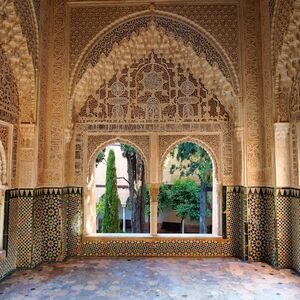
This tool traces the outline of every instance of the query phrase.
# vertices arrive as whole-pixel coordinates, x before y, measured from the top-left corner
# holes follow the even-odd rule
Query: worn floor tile
[[[300,277],[290,270],[275,270],[263,263],[245,263],[237,259],[229,258],[203,258],[199,259],[183,258],[150,258],[132,259],[118,258],[114,259],[88,258],[70,258],[65,263],[49,264],[44,264],[33,270],[21,271],[16,272],[0,283],[0,299],[109,299],[196,299],[207,299],[270,300],[275,299],[300,300]]]

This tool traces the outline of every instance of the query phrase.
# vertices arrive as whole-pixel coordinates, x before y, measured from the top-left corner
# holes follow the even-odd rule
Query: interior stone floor
[[[261,299],[266,300],[275,299],[300,300],[300,276],[290,270],[275,270],[263,263],[245,263],[235,258],[203,258],[199,259],[183,258],[134,258],[130,259],[120,258],[113,259],[101,258],[70,258],[65,263],[47,264],[40,265],[35,270],[18,271],[3,280],[0,284],[0,299],[112,299],[207,299]]]

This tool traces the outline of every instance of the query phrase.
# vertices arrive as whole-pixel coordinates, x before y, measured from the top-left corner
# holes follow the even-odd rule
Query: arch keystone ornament
[[[206,89],[216,96],[225,107],[227,112],[232,116],[233,120],[238,120],[238,99],[231,84],[223,74],[217,63],[209,64],[204,53],[197,55],[190,43],[186,45],[182,39],[176,37],[171,33],[152,22],[145,28],[141,28],[138,34],[134,32],[131,34],[130,39],[123,39],[119,44],[115,43],[110,52],[107,56],[102,53],[98,62],[94,67],[89,65],[84,73],[77,83],[71,96],[71,103],[74,103],[75,110],[75,114],[78,115],[88,98],[95,95],[100,86],[109,82],[115,75],[120,73],[126,67],[128,67],[142,59],[147,59],[153,52],[158,58],[162,58],[187,71],[197,80],[201,80]],[[154,93],[163,83],[158,72],[153,71],[144,78],[144,88],[148,91]],[[183,87],[186,93],[191,92],[187,87]],[[120,114],[123,112],[119,110],[115,114]],[[70,115],[72,115],[72,108],[70,107]],[[186,109],[187,114],[192,110]],[[151,99],[153,104],[155,98]],[[120,88],[116,91],[120,92]]]

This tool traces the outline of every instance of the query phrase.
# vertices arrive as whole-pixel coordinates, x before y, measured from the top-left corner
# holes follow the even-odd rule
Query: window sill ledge
[[[223,242],[227,240],[221,236],[210,234],[159,234],[155,235],[147,234],[124,234],[120,233],[110,234],[97,233],[93,234],[83,235],[83,241],[87,241],[120,240],[167,240],[171,239],[178,240],[178,239],[185,240],[205,240]]]

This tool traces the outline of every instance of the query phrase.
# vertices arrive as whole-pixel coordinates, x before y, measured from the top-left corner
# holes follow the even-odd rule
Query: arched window
[[[216,179],[213,160],[206,150],[196,143],[187,141],[176,145],[165,157],[163,168],[163,180],[158,197],[158,233],[203,234],[209,234],[216,233],[216,227],[213,232],[214,221],[218,218],[218,212],[214,210],[214,205],[216,194]]]
[[[149,192],[146,184],[145,165],[142,157],[138,151],[130,145],[121,143],[113,143],[100,150],[97,154],[94,160],[94,189],[93,194],[95,206],[95,231],[102,234],[143,233],[149,233],[149,222],[150,218],[149,199]]]

